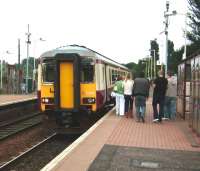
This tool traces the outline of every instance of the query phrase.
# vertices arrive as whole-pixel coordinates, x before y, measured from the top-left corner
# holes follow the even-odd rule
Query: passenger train
[[[70,127],[75,122],[81,124],[83,118],[87,118],[89,116],[94,115],[103,108],[105,104],[110,103],[112,99],[111,94],[117,76],[126,76],[127,74],[131,74],[130,70],[126,67],[86,47],[77,45],[68,45],[43,53],[40,58],[40,63],[38,67],[38,94],[40,101],[40,108],[45,114],[48,118],[54,118],[58,126]]]

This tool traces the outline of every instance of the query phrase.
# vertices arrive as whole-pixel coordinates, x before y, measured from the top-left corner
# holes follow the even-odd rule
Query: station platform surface
[[[151,100],[150,99],[147,103],[145,122],[146,123],[136,122],[135,118],[127,118],[123,116],[115,116],[115,109],[113,109],[73,143],[42,169],[42,171],[61,171],[65,170],[70,171],[149,171],[195,171],[200,170],[200,140],[189,128],[187,122],[180,119],[173,121],[164,121],[161,123],[153,123]],[[132,114],[136,114],[134,110]]]
[[[33,99],[38,97],[34,94],[19,94],[21,95],[15,94],[11,94],[13,95],[7,94],[2,94],[4,95],[0,95],[0,106],[9,104],[19,102],[28,100]]]

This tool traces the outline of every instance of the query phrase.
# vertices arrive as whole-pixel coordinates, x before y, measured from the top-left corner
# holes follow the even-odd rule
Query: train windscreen
[[[55,64],[52,60],[52,62],[48,61],[50,62],[46,62],[42,64],[42,72],[43,80],[42,78],[43,82],[49,82],[47,83],[52,82],[54,82],[55,74]]]
[[[80,78],[82,83],[84,83],[93,82],[94,80],[94,64],[93,59],[89,58],[82,58],[81,61],[81,78]]]

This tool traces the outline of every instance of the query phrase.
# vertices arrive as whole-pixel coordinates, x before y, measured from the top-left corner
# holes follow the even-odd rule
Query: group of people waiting
[[[153,109],[153,118],[154,116],[153,122],[162,122],[162,119],[175,119],[176,115],[176,108],[177,80],[172,77],[172,73],[169,71],[166,79],[162,70],[158,72],[158,77],[153,81],[152,86],[149,81],[149,80],[144,77],[144,72],[139,73],[139,77],[134,80],[135,81],[131,80],[130,75],[128,75],[124,78],[120,76],[118,76],[117,80],[114,86],[115,97],[116,101],[116,115],[121,116],[125,115],[128,119],[133,117],[133,101],[135,102],[136,116],[136,121],[138,122],[142,121],[143,123],[145,122],[146,102],[149,96],[150,85],[151,86],[153,87],[153,99],[152,103]],[[159,105],[159,110],[157,109]]]

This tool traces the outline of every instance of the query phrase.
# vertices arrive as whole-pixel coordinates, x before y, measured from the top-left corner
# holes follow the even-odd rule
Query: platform
[[[188,127],[186,122],[181,120],[171,121],[164,121],[160,124],[156,123],[152,123],[153,118],[152,111],[151,100],[148,100],[145,119],[145,123],[139,123],[134,120],[136,119],[115,116],[115,109],[112,110],[65,150],[41,170],[44,171],[61,171],[65,170],[70,171],[123,171],[142,171],[146,170],[151,171],[155,170],[158,171],[162,170],[166,171],[170,170],[181,171],[200,170],[200,147],[199,149],[200,139],[196,137]]]
[[[38,97],[34,94],[19,94],[21,95],[15,94],[11,95],[3,94],[5,95],[0,95],[0,106],[6,105],[19,102],[25,101],[37,98]]]

